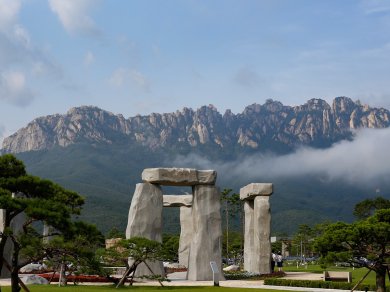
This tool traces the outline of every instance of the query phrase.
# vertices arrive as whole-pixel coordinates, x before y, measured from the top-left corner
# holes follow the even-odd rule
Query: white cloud
[[[0,148],[1,150],[1,146],[3,141],[5,137],[6,130],[4,126],[2,125],[0,125]]]
[[[90,51],[88,51],[85,56],[84,59],[84,64],[85,66],[89,66],[95,62],[95,58],[93,53]]]
[[[390,128],[385,129],[366,129],[358,131],[353,141],[343,141],[327,149],[302,148],[291,154],[279,156],[261,155],[256,155],[226,163],[222,162],[210,161],[205,158],[196,155],[182,156],[176,158],[173,164],[178,166],[193,167],[205,169],[216,169],[227,180],[233,180],[239,178],[249,181],[253,179],[259,179],[271,181],[275,178],[283,177],[288,178],[316,175],[329,181],[340,180],[353,184],[363,185],[366,184],[387,181],[390,174],[390,155],[388,149],[388,145],[390,145]]]
[[[20,106],[26,106],[30,104],[34,98],[34,94],[33,94],[32,90],[27,87],[25,75],[21,72],[15,71],[8,71],[0,73],[0,99],[4,100],[12,104]]]
[[[23,27],[19,25],[15,25],[14,30],[14,36],[16,40],[26,48],[31,48],[31,42],[29,34]]]
[[[19,0],[0,0],[0,30],[5,31],[14,25],[16,21],[21,5],[21,1]]]
[[[18,106],[25,106],[29,104],[33,98],[32,90],[26,86],[26,80],[27,76],[20,72],[30,72],[32,77],[39,75],[57,78],[62,76],[62,72],[58,65],[54,64],[49,56],[46,52],[35,46],[27,29],[18,22],[18,17],[21,7],[22,2],[19,0],[0,0],[0,94],[0,99]]]
[[[58,17],[61,23],[67,32],[71,34],[77,34],[91,36],[95,36],[100,34],[100,32],[92,18],[88,14],[88,12],[92,6],[97,1],[89,0],[79,0],[75,1],[63,0],[49,0],[49,4],[51,9]]]
[[[144,91],[149,91],[150,89],[150,85],[147,79],[143,74],[136,70],[133,69],[121,68],[116,69],[111,76],[108,81],[110,85],[114,86],[115,87],[119,87],[130,84],[136,86]]]

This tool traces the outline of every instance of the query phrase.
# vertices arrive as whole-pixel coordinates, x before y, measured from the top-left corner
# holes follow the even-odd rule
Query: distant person
[[[280,251],[279,250],[276,256],[276,259],[275,259],[277,267],[278,267],[278,271],[282,271],[283,263],[283,259],[282,255]]]
[[[272,250],[271,257],[271,273],[274,273],[275,264],[276,260],[276,256],[277,256],[275,252],[273,251],[275,250]]]

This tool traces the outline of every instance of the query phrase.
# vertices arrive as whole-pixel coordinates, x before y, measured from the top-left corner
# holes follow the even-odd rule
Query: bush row
[[[340,282],[324,281],[300,280],[294,280],[274,278],[269,278],[264,280],[264,285],[285,286],[303,287],[312,288],[320,288],[337,289],[350,290],[354,287],[355,283]],[[376,287],[374,285],[370,285],[360,284],[355,290],[365,291],[367,289],[370,291],[376,291]],[[387,287],[386,291],[390,291],[390,287]]]
[[[260,274],[252,273],[244,271],[233,271],[229,272],[224,272],[225,279],[228,280],[261,280],[272,277],[282,277],[286,274],[283,272],[275,272],[271,274]]]

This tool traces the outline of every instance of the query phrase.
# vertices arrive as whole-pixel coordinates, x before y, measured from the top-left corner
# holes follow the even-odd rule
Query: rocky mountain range
[[[354,129],[365,128],[389,128],[390,116],[388,109],[372,108],[346,97],[337,97],[330,104],[320,99],[312,99],[300,106],[286,106],[277,101],[267,100],[263,105],[253,104],[246,107],[242,113],[235,114],[228,110],[222,115],[212,104],[195,110],[187,108],[173,113],[142,115],[127,118],[90,106],[73,108],[63,115],[58,114],[38,118],[3,141],[2,153],[13,153],[24,162],[29,173],[52,180],[67,188],[78,192],[86,198],[82,219],[95,224],[105,233],[114,226],[121,230],[126,228],[128,210],[135,185],[141,181],[140,174],[144,168],[157,167],[200,167],[199,161],[203,159],[218,172],[218,185],[221,189],[228,188],[238,192],[241,187],[251,182],[273,182],[275,189],[271,199],[273,232],[283,232],[290,234],[301,224],[313,224],[329,220],[352,220],[352,209],[355,204],[373,194],[373,190],[380,188],[384,195],[390,193],[390,183],[352,185],[336,179],[331,182],[321,175],[313,174],[288,178],[273,176],[264,177],[264,172],[252,171],[250,179],[244,175],[230,175],[230,170],[257,156],[282,157],[303,145],[318,148],[326,148],[343,139],[354,139]],[[177,209],[164,210],[164,232],[179,232]],[[168,193],[172,191],[183,193],[191,191],[185,188],[178,190],[163,189]],[[231,223],[238,229],[240,225],[236,216]],[[227,162],[228,168],[217,168]]]
[[[212,105],[202,107],[196,110],[188,108],[172,113],[140,115],[126,119],[121,115],[117,115],[93,106],[85,106],[73,108],[63,115],[58,114],[37,118],[12,135],[4,139],[2,147],[2,153],[17,153],[48,149],[58,146],[65,147],[79,142],[112,144],[121,143],[135,144],[154,150],[166,147],[194,149],[200,146],[206,146],[218,149],[235,149],[253,151],[289,151],[300,145],[307,145],[317,147],[326,147],[339,140],[349,138],[354,129],[363,128],[384,128],[390,126],[390,114],[388,110],[383,108],[373,108],[354,101],[347,97],[336,97],[331,105],[320,99],[312,99],[303,105],[297,106],[286,106],[280,102],[269,99],[263,105],[253,104],[246,107],[242,113],[236,114],[229,110],[222,114]]]

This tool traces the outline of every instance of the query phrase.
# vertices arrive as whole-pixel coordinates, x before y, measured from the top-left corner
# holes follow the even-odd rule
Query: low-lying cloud
[[[5,137],[6,130],[4,126],[2,125],[0,125],[0,152],[1,154],[2,143]]]
[[[360,185],[379,181],[383,181],[390,176],[390,155],[389,151],[390,139],[390,128],[386,129],[364,129],[356,132],[353,141],[344,141],[334,144],[331,148],[323,149],[318,149],[303,147],[291,154],[278,156],[272,155],[259,154],[229,162],[211,161],[198,155],[181,156],[176,158],[173,164],[185,167],[194,167],[200,169],[216,169],[221,176],[226,180],[230,180],[241,178],[247,181],[251,181],[251,179],[260,178],[264,181],[279,178],[290,178],[308,176],[314,175],[330,181],[335,180],[342,180],[349,183]]]

